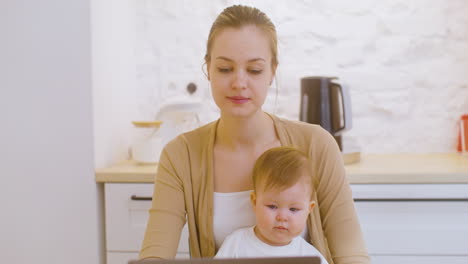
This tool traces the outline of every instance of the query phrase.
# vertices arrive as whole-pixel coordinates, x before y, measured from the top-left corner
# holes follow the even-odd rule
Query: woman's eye
[[[218,71],[222,73],[227,73],[231,71],[233,69],[229,68],[218,68]]]
[[[263,73],[262,72],[262,70],[252,69],[250,69],[249,72],[256,75],[257,74]]]

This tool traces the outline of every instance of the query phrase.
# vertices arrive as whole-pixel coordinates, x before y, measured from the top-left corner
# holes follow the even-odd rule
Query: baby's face
[[[302,181],[300,181],[289,188],[279,191],[275,189],[257,192],[252,194],[252,202],[256,217],[256,224],[255,232],[258,238],[269,245],[280,246],[289,244],[293,238],[301,234],[305,226],[307,218],[315,203],[310,201],[311,192],[310,187]]]

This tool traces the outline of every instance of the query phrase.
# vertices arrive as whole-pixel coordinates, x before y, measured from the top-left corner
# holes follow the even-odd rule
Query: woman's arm
[[[181,166],[188,166],[187,156],[180,152],[186,149],[181,142],[176,139],[168,144],[162,152],[156,175],[152,204],[152,207],[149,212],[149,218],[142,247],[140,253],[140,259],[153,258],[174,258],[176,254],[180,238],[181,231],[186,221],[186,217],[184,191],[182,180],[178,174]]]
[[[341,153],[335,140],[330,134],[324,132],[323,139],[323,145],[321,150],[317,150],[316,157],[319,157],[320,162],[318,164],[319,183],[317,193],[324,233],[327,239],[332,258],[335,264],[354,263],[359,263],[363,264],[370,263],[370,261],[354,206],[351,189],[347,180],[343,161]]]

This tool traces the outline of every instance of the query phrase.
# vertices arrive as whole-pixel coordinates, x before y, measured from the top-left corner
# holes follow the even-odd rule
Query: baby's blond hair
[[[288,146],[284,147],[277,147],[268,150],[259,157],[256,162],[253,171],[253,183],[255,192],[276,189],[283,190],[292,186],[301,180],[310,185],[311,196],[316,184],[312,173],[311,162],[307,154],[296,148]]]

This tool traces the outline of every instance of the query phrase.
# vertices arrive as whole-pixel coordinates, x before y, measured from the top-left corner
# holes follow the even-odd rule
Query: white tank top
[[[251,190],[248,191],[225,193],[214,192],[213,223],[213,228],[216,250],[218,250],[226,237],[234,231],[240,228],[245,227],[254,226],[256,222],[255,216],[252,205],[250,201],[250,196]],[[307,225],[301,235],[308,242],[308,230]]]

